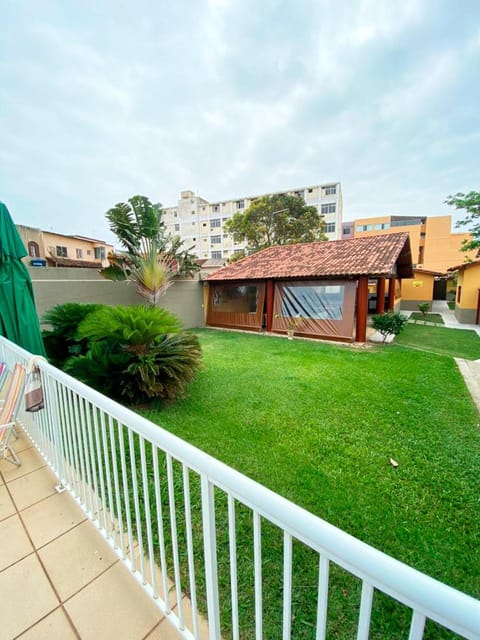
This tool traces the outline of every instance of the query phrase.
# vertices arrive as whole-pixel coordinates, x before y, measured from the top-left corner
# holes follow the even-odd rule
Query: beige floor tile
[[[0,522],[0,571],[33,552],[33,548],[26,534],[20,518],[16,514]]]
[[[52,611],[58,606],[58,601],[48,581],[36,556],[33,554],[0,573],[0,616],[1,624],[0,629],[1,637],[7,639],[14,638]]]
[[[85,520],[85,516],[71,496],[65,492],[61,494],[55,494],[29,507],[22,511],[22,518],[36,548],[39,548],[51,541],[58,536],[66,532],[76,525]]]
[[[18,510],[22,510],[27,507],[51,495],[55,494],[55,487],[58,481],[52,471],[47,466],[42,468],[9,482],[8,486],[16,506]]]
[[[60,607],[53,612],[19,637],[19,640],[77,640],[77,636],[74,631],[67,617],[61,607]]]
[[[15,506],[12,501],[7,490],[6,486],[2,485],[0,488],[0,520],[10,516],[16,512]]]
[[[11,442],[17,454],[30,448],[33,447],[33,443],[24,432],[21,428],[17,428],[16,430],[18,437],[12,436]]]
[[[45,462],[36,449],[32,447],[23,451],[18,456],[21,462],[21,466],[17,466],[3,460],[0,461],[0,469],[3,475],[4,479],[7,483],[16,478],[18,478],[30,472],[45,466]],[[13,443],[13,449],[18,453],[14,441]]]
[[[183,637],[179,633],[167,619],[165,619],[159,623],[145,639],[146,640],[179,640]]]
[[[79,632],[82,640],[96,640],[100,638],[104,640],[140,640],[164,617],[152,601],[145,595],[124,566],[118,563],[64,604],[68,613]]]
[[[40,549],[39,554],[47,572],[63,602],[90,582],[119,559],[89,521],[86,521]]]

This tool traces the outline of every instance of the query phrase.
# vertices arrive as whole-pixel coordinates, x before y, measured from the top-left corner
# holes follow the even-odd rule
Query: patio
[[[27,437],[22,433],[14,445],[22,461],[22,467],[16,467],[5,461],[0,462],[0,588],[2,595],[0,610],[2,631],[1,636],[6,639],[20,638],[27,640],[45,638],[56,640],[110,638],[130,640],[173,640],[181,637],[157,607],[131,576],[126,568],[68,493],[58,493],[55,487],[59,482]]]

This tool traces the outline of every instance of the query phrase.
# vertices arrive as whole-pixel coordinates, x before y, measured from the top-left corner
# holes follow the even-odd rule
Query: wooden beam
[[[368,276],[363,276],[358,279],[357,294],[356,328],[356,342],[366,342],[366,332],[368,309]]]
[[[272,328],[273,319],[274,297],[274,280],[267,280],[266,285],[266,328],[267,332],[271,332]]]
[[[383,314],[385,310],[385,277],[377,278],[376,306],[376,314]]]
[[[395,303],[395,297],[396,279],[393,277],[389,279],[388,300],[388,309],[389,313],[394,311]]]

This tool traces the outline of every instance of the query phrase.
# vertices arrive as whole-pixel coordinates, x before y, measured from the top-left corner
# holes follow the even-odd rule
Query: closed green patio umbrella
[[[41,335],[39,320],[35,307],[32,283],[27,269],[21,259],[28,254],[6,206],[0,201],[0,334],[20,346],[34,354],[46,356]]]

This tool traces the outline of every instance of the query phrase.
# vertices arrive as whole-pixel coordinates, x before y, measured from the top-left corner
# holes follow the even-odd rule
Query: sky
[[[16,223],[112,241],[105,211],[138,193],[166,206],[175,205],[182,190],[190,189],[208,200],[215,201],[335,181],[342,183],[345,220],[381,215],[444,215],[455,212],[443,202],[449,194],[480,189],[480,1],[474,0],[138,0],[1,0],[0,63],[0,200],[6,203]]]

